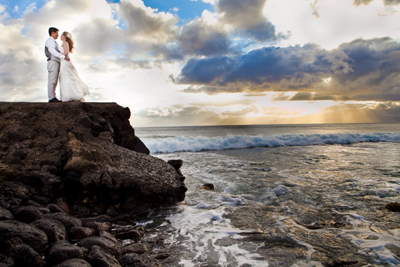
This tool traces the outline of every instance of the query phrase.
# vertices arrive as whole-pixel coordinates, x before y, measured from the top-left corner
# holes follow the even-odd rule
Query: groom
[[[70,60],[68,56],[65,56],[60,53],[57,42],[55,41],[59,36],[59,30],[53,27],[49,27],[49,33],[50,37],[47,40],[45,44],[45,54],[47,58],[48,82],[48,98],[50,103],[62,102],[56,98],[56,88],[58,81],[59,72],[60,68],[60,58],[64,59],[68,61]]]

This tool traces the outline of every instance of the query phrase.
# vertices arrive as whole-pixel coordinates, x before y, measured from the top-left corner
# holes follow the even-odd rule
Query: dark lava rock
[[[5,243],[5,244],[7,248],[8,249],[16,245],[24,244],[23,243],[23,242],[20,238],[16,237],[12,237],[14,238],[8,239]]]
[[[96,231],[94,229],[86,227],[80,226],[75,226],[71,228],[69,232],[69,235],[72,240],[80,240],[94,235]]]
[[[183,161],[179,159],[180,160],[170,160],[167,162],[175,168],[175,170],[179,170],[181,167],[183,163]]]
[[[145,234],[145,230],[143,226],[142,225],[138,225],[140,226],[136,226],[134,229],[119,231],[121,232],[115,233],[115,235],[116,237],[122,240],[129,239],[131,239],[135,241],[136,242],[140,241]]]
[[[389,203],[385,206],[385,210],[386,209],[393,212],[400,212],[400,203],[394,202],[390,203]]]
[[[113,256],[106,252],[100,247],[96,245],[93,245],[87,257],[87,261],[93,266],[104,267],[121,267],[117,259],[116,260]]]
[[[46,206],[49,203],[50,199],[46,197],[40,196],[34,196],[33,195],[32,200],[38,203],[42,206]]]
[[[42,212],[38,207],[32,206],[27,206],[25,207],[19,207],[14,213],[14,217],[15,219],[26,223],[30,223],[36,220],[42,219],[44,216]]]
[[[4,208],[0,207],[0,220],[12,220],[13,218],[13,217],[10,211]]]
[[[148,252],[148,248],[145,244],[139,243],[134,243],[136,244],[132,244],[123,248],[123,254],[134,253],[138,254],[142,254]]]
[[[0,192],[4,193],[5,196],[13,198],[25,199],[29,199],[31,195],[31,194],[28,188],[26,188],[26,187],[16,183],[8,181],[4,181],[6,182],[0,183]]]
[[[1,173],[0,190],[2,197],[17,198],[26,200],[33,196],[40,196],[51,199],[61,196],[81,203],[86,196],[82,192],[101,196],[101,203],[121,203],[121,212],[130,207],[135,208],[140,207],[145,203],[150,206],[168,205],[184,200],[187,189],[175,168],[163,160],[149,155],[149,150],[135,134],[129,120],[131,114],[129,108],[124,108],[114,103],[63,103],[59,105],[48,103],[21,103],[1,102],[0,107],[0,133],[1,155],[0,159]],[[112,133],[113,142],[100,138],[102,132]],[[130,205],[124,205],[128,198]],[[72,227],[65,225],[68,230]],[[112,200],[111,196],[118,196]]]
[[[161,267],[161,266],[160,262],[156,259],[148,257],[149,256],[140,255],[133,253],[129,253],[119,258],[119,260],[120,264],[124,267]]]
[[[68,203],[64,201],[59,201],[55,203],[57,204],[56,205],[60,207],[63,211],[69,215],[73,215],[74,214],[74,210],[72,206]]]
[[[25,266],[34,267],[39,267],[44,265],[44,263],[41,256],[34,250],[29,246],[24,244],[20,244],[22,245],[16,245],[9,249],[8,253],[9,257],[13,258],[14,260],[14,266],[17,267],[27,267]]]
[[[105,237],[95,236],[91,237],[89,237],[82,240],[77,243],[78,246],[83,247],[90,250],[92,246],[96,245],[102,248],[109,253],[113,255],[118,256],[122,254],[122,246],[119,242],[117,243],[116,243]]]
[[[94,232],[97,234],[102,231],[110,231],[112,227],[112,224],[108,222],[87,222],[83,224],[84,226],[92,229],[96,231]]]
[[[202,187],[203,189],[208,190],[214,190],[214,185],[210,183],[205,183]]]
[[[31,223],[31,225],[33,225],[45,232],[48,238],[50,244],[54,243],[60,240],[66,240],[67,238],[67,233],[64,226],[61,222],[50,219],[44,219],[37,220]]]
[[[66,261],[65,261],[55,266],[56,267],[92,267],[88,262],[82,259],[71,259]]]
[[[14,260],[10,257],[7,256],[3,254],[0,254],[0,267],[10,267],[14,266]]]
[[[68,232],[72,227],[77,226],[82,226],[82,224],[81,220],[71,216],[64,213],[49,213],[51,214],[46,214],[45,217],[46,218],[58,221],[62,223]]]
[[[110,216],[106,215],[98,215],[100,216],[92,217],[82,218],[81,220],[83,224],[86,224],[88,222],[101,222],[99,223],[106,222],[110,223],[112,222],[112,218]]]
[[[57,205],[52,203],[50,204],[49,204],[45,207],[47,208],[53,213],[62,212],[60,213],[65,213],[65,211]]]
[[[13,220],[7,220],[5,221],[0,221],[0,247],[5,244],[6,241],[14,237],[18,237],[26,244],[32,247],[36,251],[40,251],[45,248],[48,242],[48,238],[46,234],[41,230],[31,225],[21,222]]]
[[[99,236],[101,236],[107,238],[116,243],[118,243],[121,241],[119,240],[112,234],[106,231],[101,231],[100,233],[99,231]]]
[[[78,258],[82,258],[84,257],[84,253],[83,249],[64,240],[63,240],[56,242],[50,249],[48,253],[47,258],[48,263],[55,265],[63,262],[70,259]]]

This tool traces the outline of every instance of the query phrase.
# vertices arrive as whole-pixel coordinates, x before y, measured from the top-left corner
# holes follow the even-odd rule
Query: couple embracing
[[[63,43],[60,49],[56,41],[59,36],[59,29],[51,27],[49,30],[49,37],[45,44],[45,53],[47,58],[48,80],[48,97],[50,103],[59,102],[84,101],[84,96],[89,94],[88,86],[82,82],[77,71],[71,61],[69,56],[74,47],[74,43],[71,34],[67,32],[63,32],[60,38]],[[56,97],[56,87],[59,81],[60,87],[60,101]]]

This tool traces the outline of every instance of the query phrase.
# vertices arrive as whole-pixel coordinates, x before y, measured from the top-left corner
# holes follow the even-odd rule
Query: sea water
[[[400,266],[400,214],[383,209],[387,203],[400,201],[400,124],[311,124],[305,125],[210,126],[183,127],[135,128],[137,134],[150,150],[152,155],[164,159],[183,159],[181,171],[186,178],[185,183],[188,188],[185,201],[174,207],[152,210],[141,223],[145,225],[150,239],[163,232],[165,244],[173,255],[161,261],[165,266]],[[212,183],[216,189],[211,191],[202,188],[204,183]]]

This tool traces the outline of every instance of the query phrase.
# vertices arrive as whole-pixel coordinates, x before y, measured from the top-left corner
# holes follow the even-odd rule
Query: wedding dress
[[[77,71],[72,62],[64,59],[61,59],[60,71],[59,75],[60,91],[61,101],[66,102],[75,100],[84,101],[84,95],[90,95],[89,90],[87,85],[83,83],[79,76]],[[63,47],[60,48],[61,53],[63,53]]]

